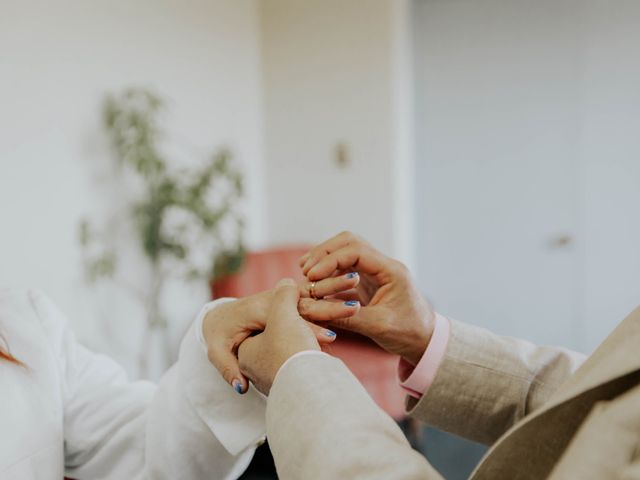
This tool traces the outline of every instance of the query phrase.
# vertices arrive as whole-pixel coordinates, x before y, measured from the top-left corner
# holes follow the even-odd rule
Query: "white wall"
[[[392,0],[366,0],[355,2],[339,0],[270,0],[262,3],[262,36],[265,91],[265,125],[267,165],[268,235],[270,243],[316,242],[347,228],[359,233],[383,250],[410,261],[411,245],[409,240],[411,193],[405,181],[411,167],[410,111],[410,51],[405,48],[408,44],[408,2]],[[347,145],[352,164],[340,170],[334,163],[334,147],[341,141]]]
[[[585,167],[584,176],[585,270],[585,341],[588,348],[594,348],[622,318],[640,303],[640,136],[638,130],[640,114],[640,63],[637,52],[640,44],[640,3],[633,0],[618,0],[606,2],[591,0],[584,3],[584,85],[584,117],[581,140]]]
[[[565,2],[542,0],[533,3],[502,0],[444,2],[435,0],[416,1],[415,30],[417,112],[416,131],[418,157],[417,176],[418,274],[420,285],[444,314],[506,334],[528,338],[533,341],[579,347],[580,320],[580,251],[576,243],[582,244],[579,179],[581,175],[576,137],[579,131],[580,95],[575,86],[580,76],[577,42],[580,26],[569,22],[573,14]],[[570,235],[575,243],[560,249],[552,245],[559,235]]]
[[[640,141],[638,135],[640,65],[636,51],[640,40],[640,3],[630,0],[601,1],[541,0],[534,2],[504,0],[460,1],[416,0],[416,55],[418,181],[417,216],[419,251],[418,262],[420,283],[445,313],[504,333],[546,343],[559,343],[589,352],[640,302],[640,215]],[[565,246],[553,243],[564,234],[571,239]]]
[[[80,217],[99,210],[114,198],[104,198],[95,174],[106,160],[106,147],[100,123],[100,106],[104,93],[133,85],[149,86],[169,99],[168,128],[180,141],[202,153],[227,144],[246,168],[249,191],[248,213],[250,245],[263,242],[262,139],[261,84],[258,10],[256,0],[191,0],[180,2],[165,0],[121,0],[36,2],[19,0],[3,0],[0,15],[0,216],[0,285],[33,286],[43,289],[68,313],[81,338],[90,345],[113,354],[131,368],[134,361],[129,352],[137,347],[136,329],[141,325],[143,312],[138,306],[111,292],[96,311],[96,300],[83,283],[76,227]],[[167,303],[178,334],[206,297],[206,288],[190,287]],[[111,338],[103,339],[105,324]]]

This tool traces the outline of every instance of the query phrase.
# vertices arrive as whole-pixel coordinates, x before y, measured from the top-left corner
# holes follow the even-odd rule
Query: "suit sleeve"
[[[286,363],[279,371],[271,390],[267,405],[267,433],[280,480],[307,479],[319,479],[386,480],[392,478],[396,480],[434,480],[442,478],[427,462],[424,457],[412,449],[397,424],[376,405],[353,375],[341,361],[325,354],[299,356]]]
[[[428,392],[419,399],[407,397],[407,410],[411,416],[441,429],[481,443],[491,444],[519,420],[544,404],[565,380],[570,377],[585,359],[584,355],[561,348],[536,346],[526,341],[496,335],[486,330],[452,320],[450,337],[446,352]]]
[[[64,419],[65,457],[65,474],[71,478],[122,479],[231,479],[236,478],[245,470],[257,445],[265,434],[264,414],[266,406],[262,397],[253,392],[244,396],[237,395],[210,364],[192,326],[182,342],[179,359],[162,378],[158,386],[146,381],[130,381],[121,367],[108,357],[94,353],[78,344],[62,313],[43,294],[31,293],[31,300],[53,350],[53,358],[58,367]]]

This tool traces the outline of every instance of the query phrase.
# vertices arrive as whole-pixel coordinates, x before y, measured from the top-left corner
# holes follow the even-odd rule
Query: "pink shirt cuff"
[[[400,386],[405,390],[407,394],[415,398],[420,398],[425,394],[435,378],[436,374],[445,354],[450,334],[450,323],[448,319],[440,314],[436,313],[434,330],[430,341],[421,359],[415,368],[403,359],[400,359],[398,367],[398,374],[400,382]]]

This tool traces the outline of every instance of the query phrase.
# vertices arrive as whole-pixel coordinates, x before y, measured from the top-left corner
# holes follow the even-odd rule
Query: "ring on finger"
[[[316,294],[316,290],[315,292],[316,286],[316,282],[311,282],[309,286],[309,293],[311,298],[315,300],[318,300],[319,298]]]

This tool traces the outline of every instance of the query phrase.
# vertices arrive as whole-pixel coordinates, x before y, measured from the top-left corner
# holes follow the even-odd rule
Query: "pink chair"
[[[344,361],[378,405],[396,420],[404,419],[404,394],[396,381],[397,357],[387,353],[367,338],[348,332],[340,331],[337,339],[328,352]],[[292,246],[249,253],[242,269],[239,273],[212,284],[212,298],[247,296],[271,288],[282,278],[289,277],[304,282],[304,277],[298,265],[298,260],[309,248],[305,246]]]

